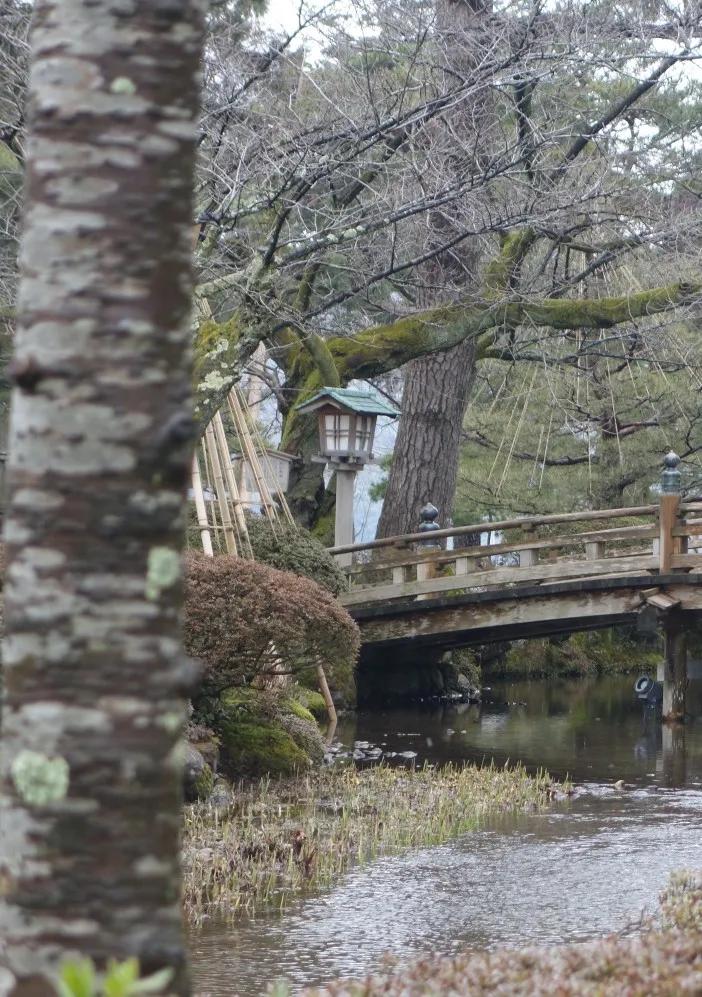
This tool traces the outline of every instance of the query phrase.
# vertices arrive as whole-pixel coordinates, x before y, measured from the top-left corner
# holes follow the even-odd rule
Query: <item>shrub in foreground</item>
[[[328,591],[309,579],[229,555],[219,555],[213,558],[191,551],[186,554],[184,624],[184,639],[187,652],[204,664],[203,688],[207,695],[216,695],[228,687],[248,685],[257,677],[278,674],[295,674],[322,662],[331,685],[346,685],[350,681],[360,645],[359,631],[351,617]]]

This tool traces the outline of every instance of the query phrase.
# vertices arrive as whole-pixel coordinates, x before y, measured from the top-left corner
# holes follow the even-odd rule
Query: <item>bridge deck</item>
[[[431,534],[414,534],[331,550],[345,562],[350,587],[341,600],[360,624],[364,643],[378,645],[411,641],[445,645],[511,639],[599,627],[632,620],[648,605],[663,613],[671,608],[702,610],[702,517],[702,503],[681,504],[678,496],[663,495],[658,505],[515,519],[441,530]],[[498,537],[495,543],[475,542],[486,535]]]

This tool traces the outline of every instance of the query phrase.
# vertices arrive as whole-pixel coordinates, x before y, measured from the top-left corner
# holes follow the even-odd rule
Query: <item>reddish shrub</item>
[[[204,683],[208,691],[215,692],[231,686],[249,683],[257,676],[283,670],[294,674],[321,661],[332,684],[347,684],[356,660],[360,642],[358,628],[349,615],[330,593],[311,580],[261,564],[228,555],[219,555],[213,558],[191,551],[186,554],[184,628],[185,645],[189,654],[201,660],[205,666]]]

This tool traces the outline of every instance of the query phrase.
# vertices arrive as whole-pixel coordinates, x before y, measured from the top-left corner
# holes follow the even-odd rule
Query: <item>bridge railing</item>
[[[651,575],[653,586],[656,575],[702,570],[702,502],[682,503],[679,495],[663,494],[659,503],[644,506],[525,517],[415,533],[329,549],[342,560],[349,580],[349,590],[342,598],[345,605],[413,598],[428,598],[435,594],[527,585],[546,585],[577,579]],[[483,536],[496,537],[496,542],[481,543]]]

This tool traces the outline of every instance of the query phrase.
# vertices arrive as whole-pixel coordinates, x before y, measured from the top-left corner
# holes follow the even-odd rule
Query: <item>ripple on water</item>
[[[341,976],[358,975],[377,967],[387,951],[401,958],[428,952],[449,954],[456,949],[545,944],[586,939],[635,926],[644,911],[654,911],[659,893],[673,870],[699,864],[700,817],[702,809],[702,730],[688,729],[685,759],[665,757],[659,733],[631,700],[629,683],[608,684],[624,705],[607,716],[602,703],[602,682],[593,690],[598,719],[594,767],[580,795],[546,813],[504,818],[448,844],[381,860],[350,873],[333,891],[294,903],[283,915],[272,913],[238,922],[234,928],[211,922],[192,936],[192,956],[198,992],[216,997],[262,994],[269,982],[284,975],[299,987]],[[405,720],[393,715],[359,716],[354,736],[374,742],[373,725],[381,725],[390,749],[394,746],[393,725],[425,734],[438,744],[450,743],[454,758],[461,735],[442,740],[442,729],[462,726],[448,712],[438,716],[406,712]],[[549,740],[549,718],[537,693],[541,682],[503,694],[503,699],[527,701],[527,713],[518,717],[521,752],[510,754],[534,765],[553,763],[536,755]],[[561,683],[562,708],[551,730],[560,737],[559,758],[569,771],[582,771],[591,727],[583,719],[582,684],[572,688],[572,704],[577,705],[577,736],[568,733],[568,699]],[[463,737],[463,756],[472,759],[476,742],[483,756],[493,735],[498,758],[501,738],[515,740],[508,723],[500,722]],[[612,787],[611,763],[629,788]],[[648,755],[642,760],[640,746],[645,735]],[[593,782],[599,775],[608,785]]]

